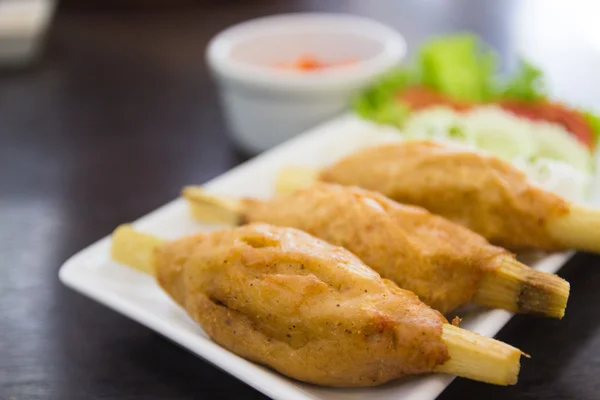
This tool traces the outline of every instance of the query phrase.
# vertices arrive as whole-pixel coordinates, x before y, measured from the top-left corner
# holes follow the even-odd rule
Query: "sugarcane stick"
[[[140,271],[150,275],[154,275],[153,263],[152,260],[154,249],[164,242],[156,237],[135,231],[130,225],[125,224],[118,227],[113,233],[111,251],[111,256],[114,260]]]
[[[276,193],[288,193],[303,187],[307,187],[318,181],[319,175],[319,170],[305,167],[284,167],[279,173],[276,180],[275,187]]]
[[[540,315],[556,318],[563,318],[569,295],[569,283],[563,279],[555,275],[533,269],[517,261],[511,256],[499,257],[497,268],[484,271],[480,280],[472,302],[486,307],[503,309],[518,313]],[[244,219],[244,204],[242,200],[211,195],[207,194],[200,187],[190,186],[183,189],[183,196],[188,200],[193,217],[203,222],[224,223],[238,223]],[[329,241],[330,237],[320,237]]]
[[[243,204],[237,199],[228,198],[223,196],[213,196],[206,193],[201,187],[195,186],[187,186],[182,191],[182,195],[189,203],[192,216],[199,221],[206,223],[237,225],[240,221],[243,210]]]
[[[600,210],[595,209],[579,205],[571,204],[568,213],[561,215],[547,221],[547,228],[553,237],[561,243],[566,248],[570,248],[578,250],[600,253]]]
[[[499,308],[518,313],[546,316],[560,319],[564,316],[570,290],[569,283],[556,275],[547,273],[530,268],[510,257],[502,258],[497,269],[484,273],[478,285],[473,301],[476,304],[494,308]]]
[[[548,231],[554,239],[561,244],[563,248],[600,253],[600,210],[574,204],[570,204],[568,212],[554,217],[547,220],[546,226]],[[281,170],[276,181],[275,188],[277,193],[288,193],[300,188],[309,186],[318,180],[319,173],[316,169],[297,167],[288,167]]]
[[[520,366],[520,358],[523,353],[519,349],[497,340],[485,337],[450,324],[444,324],[441,340],[446,344],[450,359],[435,368],[436,372],[448,374],[497,385],[512,385],[517,382]],[[112,240],[111,255],[114,260],[137,270],[151,275],[155,275],[153,257],[155,250],[163,241],[153,236],[137,232],[127,225],[122,225],[115,230]]]
[[[523,354],[520,350],[505,343],[494,339],[485,337],[469,331],[446,323],[443,327],[442,339],[447,346],[450,357],[448,361],[436,368],[437,372],[463,377],[478,381],[504,386],[516,384],[520,368],[520,358]]]

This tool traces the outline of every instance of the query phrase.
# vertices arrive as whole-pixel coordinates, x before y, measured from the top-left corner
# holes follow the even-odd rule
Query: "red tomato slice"
[[[458,111],[462,111],[470,109],[472,105],[466,102],[461,102],[453,100],[448,97],[433,90],[419,86],[415,86],[407,89],[398,94],[396,98],[409,106],[413,110],[419,110],[434,106],[446,106]]]
[[[528,103],[509,101],[499,103],[500,107],[517,115],[536,121],[545,121],[561,125],[581,142],[589,148],[593,147],[593,133],[591,128],[581,113],[564,105],[557,103],[546,102]]]

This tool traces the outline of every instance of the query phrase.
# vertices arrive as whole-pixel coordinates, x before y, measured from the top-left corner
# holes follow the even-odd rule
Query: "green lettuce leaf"
[[[497,55],[475,35],[463,33],[433,39],[422,46],[414,63],[410,66],[401,66],[378,79],[374,84],[359,94],[355,99],[353,104],[355,112],[362,117],[379,123],[392,125],[401,128],[410,114],[410,109],[398,99],[398,94],[412,86],[424,86],[457,100],[475,103],[482,103],[506,100],[533,102],[546,99],[547,95],[544,85],[542,71],[526,61],[522,60],[517,71],[506,80],[500,80],[497,74]],[[585,119],[594,132],[595,143],[600,143],[600,117],[589,112],[584,112]]]
[[[405,89],[410,85],[415,83],[415,77],[413,72],[407,68],[398,68],[382,76],[378,81],[355,98],[353,106],[356,113],[362,117],[368,119],[372,119],[378,122],[384,123],[383,120],[389,121],[396,119],[398,122],[408,114],[408,110],[403,106],[395,106],[399,102],[394,101],[394,96],[398,93]],[[396,118],[393,118],[394,111],[397,111],[401,114]],[[401,126],[396,123],[394,125]]]
[[[396,99],[396,95],[411,86],[427,86],[437,91],[455,98],[472,102],[482,102],[492,100],[498,91],[494,79],[494,73],[496,69],[496,57],[493,51],[482,45],[477,36],[466,34],[461,34],[434,39],[422,47],[415,64],[411,67],[402,66],[384,75],[371,86],[358,95],[354,101],[353,106],[356,113],[363,118],[400,127],[409,114],[410,110]]]
[[[369,117],[369,119],[377,123],[390,125],[400,129],[404,124],[410,113],[410,108],[402,102],[398,101],[389,101],[373,112]]]
[[[600,116],[596,115],[589,111],[583,111],[583,115],[586,121],[592,130],[592,131],[594,135],[593,141],[594,145],[598,145],[600,138]]]
[[[421,48],[417,64],[417,70],[419,74],[421,84],[456,99],[472,102],[482,102],[491,100],[496,94],[495,74],[497,65],[495,52],[482,44],[478,37],[470,34],[459,34],[432,40]]]
[[[506,84],[501,96],[504,99],[516,100],[528,102],[533,102],[545,99],[546,95],[543,79],[543,74],[541,70],[535,67],[525,60],[521,60],[520,67],[517,73]]]

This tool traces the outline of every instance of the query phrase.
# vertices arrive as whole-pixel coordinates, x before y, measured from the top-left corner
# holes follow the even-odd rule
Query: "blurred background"
[[[222,389],[226,395],[240,389],[246,398],[263,398],[257,393],[121,316],[59,285],[57,269],[70,255],[109,232],[121,222],[134,220],[177,196],[182,184],[203,183],[247,159],[229,140],[214,85],[208,73],[203,54],[210,38],[230,25],[259,16],[298,11],[332,11],[363,15],[391,25],[406,37],[410,58],[417,46],[431,36],[458,31],[474,31],[499,52],[503,71],[514,69],[521,53],[545,70],[551,91],[569,102],[600,110],[600,1],[496,0],[224,0],[220,1],[184,0],[0,0],[0,119],[0,257],[4,261],[0,283],[0,398],[82,398],[95,390],[100,398],[122,398],[134,388],[141,398],[189,398],[189,393]],[[510,338],[509,342],[522,347],[543,346],[552,349],[570,345],[544,338],[544,329],[554,329],[559,337],[572,329],[580,336],[567,349],[577,356],[577,365],[586,365],[587,352],[581,351],[597,328],[583,324],[557,326],[553,321],[536,321],[534,327],[518,317],[504,335],[513,335],[520,330],[535,329],[541,334],[527,339]],[[550,353],[539,361],[557,370],[553,387],[529,368],[522,378],[546,398],[569,387],[571,398],[584,398],[577,390],[593,392],[595,378],[585,382],[572,378],[583,370],[561,369]],[[38,43],[17,62],[6,54],[15,52],[15,41],[23,45],[21,34]],[[581,272],[571,283],[583,287],[599,280]],[[138,342],[153,342],[156,354],[143,354]],[[28,10],[38,7],[45,15],[32,23]],[[165,384],[147,387],[148,376]],[[570,302],[576,306],[579,299],[575,293]],[[527,397],[516,388],[510,393]],[[593,296],[596,290],[578,292]]]
[[[18,164],[22,156],[30,160],[18,173],[3,177],[3,191],[51,190],[54,197],[65,191],[64,202],[86,204],[85,194],[101,190],[103,179],[116,179],[140,196],[135,198],[106,193],[132,206],[123,212],[130,216],[140,215],[176,195],[182,182],[203,182],[243,160],[244,156],[236,153],[228,140],[215,88],[204,61],[204,50],[210,38],[228,26],[247,19],[278,13],[300,11],[333,11],[357,14],[379,20],[399,30],[408,42],[409,59],[418,46],[431,36],[458,31],[474,31],[499,52],[502,69],[510,70],[516,67],[519,55],[524,55],[543,69],[552,92],[568,101],[588,107],[600,107],[600,30],[594,18],[600,13],[600,3],[593,1],[546,1],[414,0],[339,1],[227,0],[215,2],[196,0],[68,0],[55,3],[48,0],[17,0],[19,4],[51,4],[47,26],[40,30],[39,49],[32,60],[15,65],[5,62],[0,73],[0,161],[6,166]],[[5,38],[0,45],[9,43],[10,29],[0,29]],[[1,0],[0,11],[6,8],[16,0]],[[136,155],[134,163],[124,155]]]

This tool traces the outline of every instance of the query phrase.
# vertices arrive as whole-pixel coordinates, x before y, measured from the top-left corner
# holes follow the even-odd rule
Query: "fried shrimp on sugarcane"
[[[482,237],[461,226],[418,207],[401,205],[376,192],[330,184],[321,183],[267,200],[245,199],[231,199],[209,195],[196,186],[183,189],[183,196],[189,201],[193,215],[203,221],[235,223],[260,222],[300,229],[335,245],[343,246],[384,277],[415,293],[428,305],[444,313],[464,305],[471,303],[523,313],[536,314],[560,318],[564,315],[569,293],[569,284],[558,276],[535,270],[520,263],[506,250],[491,245]]]
[[[450,325],[440,313],[428,307],[413,294],[382,278],[348,251],[295,229],[261,224],[251,224],[246,226],[190,236],[173,242],[166,242],[134,231],[128,226],[120,226],[113,235],[112,256],[114,260],[153,275],[158,283],[204,330],[219,345],[247,359],[264,364],[290,377],[315,384],[333,386],[372,386],[407,375],[440,372],[501,385],[515,384],[519,369],[521,352],[512,346]]]
[[[426,141],[408,141],[364,149],[320,171],[292,167],[281,172],[278,182],[278,191],[288,191],[301,186],[305,186],[316,180],[350,186],[356,186],[379,192],[396,201],[423,207],[436,214],[443,216],[480,234],[492,243],[513,250],[535,250],[554,251],[567,249],[600,252],[600,211],[573,204],[532,184],[523,173],[508,163],[497,158],[447,145]]]

